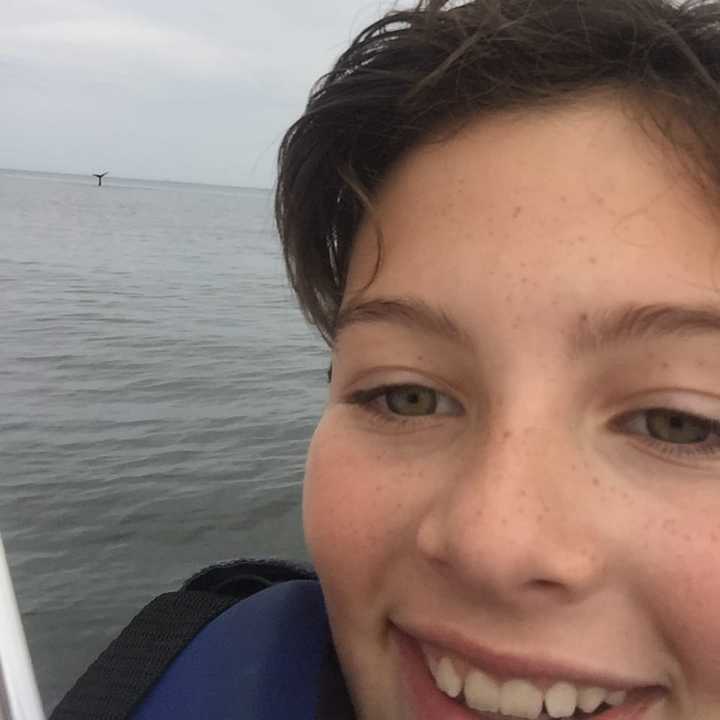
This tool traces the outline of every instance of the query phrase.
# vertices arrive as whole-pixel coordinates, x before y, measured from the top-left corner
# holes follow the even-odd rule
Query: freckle
[[[589,263],[594,265],[597,264],[597,258],[595,257],[590,257],[589,259]]]
[[[691,539],[691,538],[690,534],[686,533],[683,536],[683,537],[686,541],[690,541]]]
[[[506,527],[508,523],[508,522],[506,517],[503,517],[501,521],[501,525],[502,523],[503,527]]]
[[[523,489],[520,492],[520,496],[523,497],[527,497],[527,491]]]
[[[503,435],[503,439],[506,440],[510,439],[512,437],[512,433],[513,434],[511,430],[506,430]]]
[[[593,477],[592,480],[593,485],[595,486],[599,486],[599,478],[597,477]]]
[[[520,206],[516,206],[514,209],[513,214],[513,218],[517,218],[522,212],[523,208]]]

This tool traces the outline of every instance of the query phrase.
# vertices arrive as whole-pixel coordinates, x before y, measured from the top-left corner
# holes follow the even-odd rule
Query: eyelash
[[[662,407],[652,407],[624,414],[613,422],[613,428],[619,428],[627,423],[630,419],[653,411],[666,413],[702,423],[718,440],[714,446],[702,446],[698,449],[691,450],[679,449],[685,447],[692,447],[692,444],[675,444],[657,440],[635,433],[635,437],[644,438],[643,442],[653,447],[661,453],[669,456],[682,457],[705,455],[720,455],[720,420],[694,413],[689,413],[672,408]],[[395,413],[388,408],[385,400],[385,409],[379,408],[376,401],[392,392],[402,390],[429,390],[437,395],[443,395],[430,387],[408,384],[384,385],[352,393],[346,402],[359,407],[372,415],[374,420],[382,424],[406,426],[422,422],[433,415],[403,416]]]

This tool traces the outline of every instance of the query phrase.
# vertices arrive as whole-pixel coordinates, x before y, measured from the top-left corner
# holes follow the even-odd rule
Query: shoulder
[[[159,718],[204,717],[226,717],[222,708],[251,700],[265,707],[273,697],[271,678],[282,675],[299,688],[308,681],[307,671],[317,674],[331,645],[321,588],[311,567],[275,560],[240,560],[211,566],[192,576],[178,591],[161,595],[146,606],[88,669],[53,712],[50,720],[79,720],[83,718]],[[255,717],[281,717],[277,712],[262,712]],[[250,674],[237,672],[237,668],[254,669]],[[265,682],[256,682],[261,675]]]
[[[193,591],[210,592],[240,598],[244,598],[278,583],[296,580],[318,580],[317,576],[311,566],[277,559],[242,559],[212,565],[193,575],[181,587],[181,591]]]

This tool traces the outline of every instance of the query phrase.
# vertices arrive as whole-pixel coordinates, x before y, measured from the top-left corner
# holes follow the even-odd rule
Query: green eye
[[[720,420],[670,408],[654,407],[631,413],[620,418],[614,425],[620,429],[629,429],[638,440],[667,456],[675,456],[681,458],[690,458],[696,456],[720,456]]]
[[[712,433],[713,429],[710,422],[703,419],[682,413],[659,409],[647,410],[646,423],[647,429],[653,438],[664,442],[686,444],[696,443],[705,441]]]
[[[359,407],[376,421],[391,425],[411,426],[416,423],[421,426],[428,420],[435,424],[442,419],[446,420],[452,417],[459,417],[463,415],[463,406],[453,398],[429,387],[419,385],[399,384],[397,385],[384,385],[364,390],[357,390],[348,396],[347,402]]]
[[[405,386],[388,390],[386,394],[386,400],[388,408],[394,413],[407,416],[415,416],[430,415],[436,413],[438,401],[436,392],[429,388],[417,386]]]

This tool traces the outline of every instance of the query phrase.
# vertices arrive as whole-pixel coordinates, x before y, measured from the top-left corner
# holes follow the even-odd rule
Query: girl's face
[[[361,720],[466,720],[502,717],[566,717],[595,707],[606,720],[710,720],[720,715],[720,425],[720,348],[720,232],[704,198],[682,177],[669,152],[658,147],[611,101],[594,98],[572,109],[479,121],[450,140],[417,148],[396,167],[376,199],[384,252],[380,273],[367,289],[376,261],[376,226],[370,221],[358,232],[334,355],[329,402],[309,448],[304,505],[305,534],[323,585],[336,648]]]

